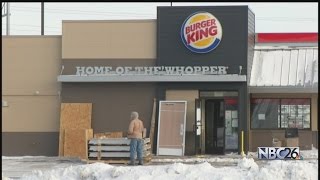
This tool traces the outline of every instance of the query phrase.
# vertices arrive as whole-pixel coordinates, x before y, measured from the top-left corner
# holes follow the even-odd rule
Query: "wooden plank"
[[[97,162],[101,163],[112,164],[128,164],[129,162],[129,160],[87,160],[86,162],[89,164],[93,163],[97,163]]]
[[[130,157],[130,152],[101,152],[101,158],[106,157]],[[98,152],[89,152],[89,156],[87,157],[98,157]],[[143,157],[149,156],[150,155],[150,151],[147,151],[143,153]]]
[[[102,145],[129,145],[131,140],[126,138],[103,138],[105,139],[92,138],[91,140],[90,138],[89,144],[92,145],[96,145],[100,143]],[[150,138],[146,138],[145,140],[144,138],[144,144],[150,143]]]
[[[78,157],[82,159],[87,159],[88,153],[88,139],[92,138],[93,136],[93,130],[91,129],[65,129],[65,133],[64,148],[64,156],[74,157]]]
[[[59,135],[59,156],[64,156],[64,129],[60,128]]]
[[[127,164],[131,161],[128,159],[118,159],[120,160],[115,159],[109,160],[111,159],[107,160],[94,160],[88,159],[90,160],[84,161],[89,164],[94,163],[101,162],[99,163],[115,164]],[[149,156],[148,158],[144,158],[144,163],[148,163],[152,160],[151,159]]]
[[[123,132],[121,131],[119,132],[112,132],[98,133],[94,134],[94,138],[122,138],[123,136]]]
[[[86,129],[86,133],[85,142],[86,143],[85,146],[85,159],[88,159],[88,144],[89,140],[93,138],[93,129]]]
[[[104,145],[98,146],[90,145],[89,147],[89,151],[100,151],[98,150],[103,151],[130,151],[130,146],[110,146]],[[146,150],[151,149],[151,145],[149,144],[145,144],[144,146],[144,150]]]
[[[154,99],[153,108],[152,115],[151,124],[149,138],[150,138],[151,150],[153,151],[154,134],[155,125],[156,111],[156,106],[157,102],[155,97]]]

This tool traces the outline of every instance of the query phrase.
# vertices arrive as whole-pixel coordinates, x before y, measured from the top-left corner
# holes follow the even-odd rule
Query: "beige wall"
[[[63,21],[62,26],[62,59],[106,59],[110,58],[123,59],[156,59],[156,20],[134,20],[126,21],[128,20],[106,21],[103,20],[99,21]]]
[[[59,113],[59,108],[60,102],[59,97],[60,85],[57,81],[57,77],[60,73],[61,65],[61,36],[2,36],[2,100],[8,103],[8,107],[2,107],[2,123],[3,127],[2,132],[49,132],[58,131]]]
[[[193,131],[193,125],[195,122],[195,98],[196,100],[199,96],[198,90],[167,90],[166,93],[166,100],[180,100],[187,101],[187,106],[186,123],[187,121],[186,127],[186,131]]]
[[[59,127],[60,101],[57,96],[2,96],[2,99],[8,102],[8,107],[2,107],[2,132],[59,132]]]

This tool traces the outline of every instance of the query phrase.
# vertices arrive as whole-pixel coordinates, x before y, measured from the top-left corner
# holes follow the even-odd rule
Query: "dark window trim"
[[[300,131],[301,130],[310,130],[308,131],[312,130],[312,98],[291,98],[283,97],[279,98],[271,97],[270,98],[264,97],[261,98],[257,97],[250,97],[250,130],[284,130],[288,128],[253,128],[252,125],[252,117],[251,100],[254,99],[278,99],[280,103],[279,105],[281,106],[281,100],[284,99],[309,99],[310,101],[310,127],[308,128],[297,129]],[[280,109],[280,126],[281,124],[281,107]]]

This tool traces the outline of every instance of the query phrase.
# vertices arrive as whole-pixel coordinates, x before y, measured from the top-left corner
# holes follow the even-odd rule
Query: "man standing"
[[[131,140],[130,145],[130,161],[129,165],[135,165],[135,154],[137,151],[137,156],[139,161],[139,165],[143,165],[143,142],[142,135],[144,128],[143,122],[139,119],[139,114],[136,112],[132,112],[131,115],[131,120],[128,131],[128,138],[132,139]]]

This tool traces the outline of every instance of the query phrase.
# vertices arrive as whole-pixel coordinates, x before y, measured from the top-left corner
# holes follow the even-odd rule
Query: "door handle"
[[[180,126],[180,135],[183,136],[184,132],[183,133],[184,129],[184,125],[182,123]]]

